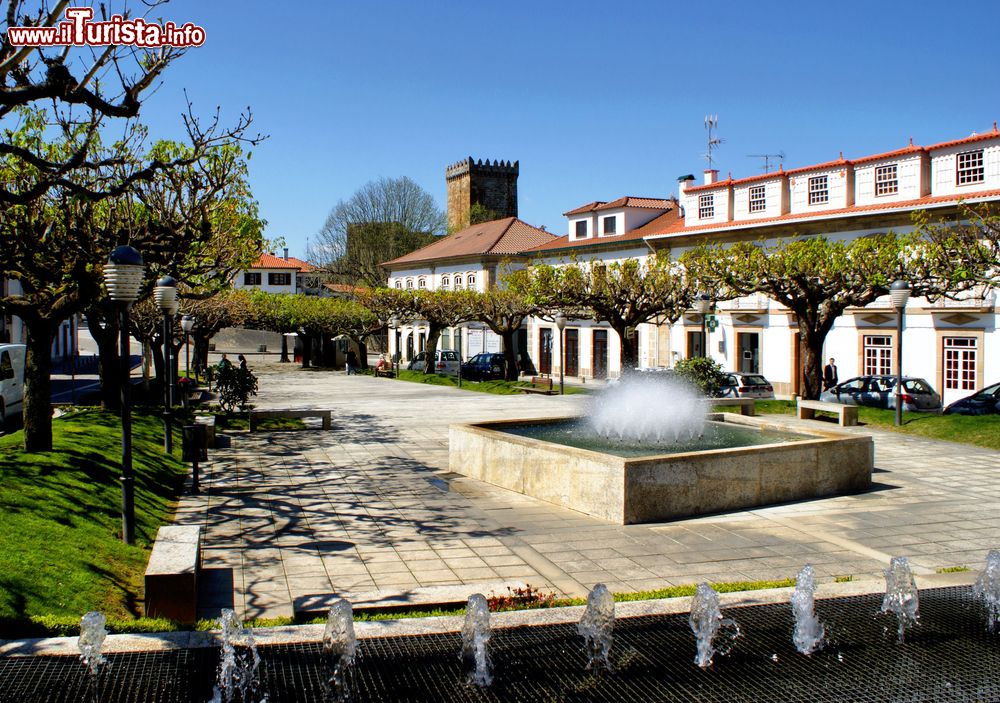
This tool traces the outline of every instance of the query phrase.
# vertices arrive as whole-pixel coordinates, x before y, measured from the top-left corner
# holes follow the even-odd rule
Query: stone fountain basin
[[[553,423],[577,419],[564,417],[451,425],[449,429],[450,471],[618,524],[651,522],[864,491],[870,487],[874,453],[873,438],[823,430],[793,430],[803,439],[784,443],[628,458],[511,434],[503,430],[514,425]],[[751,428],[789,431],[767,420],[716,412],[707,419]]]

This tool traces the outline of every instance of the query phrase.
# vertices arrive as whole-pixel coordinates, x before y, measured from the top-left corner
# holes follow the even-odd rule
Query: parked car
[[[446,350],[435,350],[435,367],[436,373],[448,375],[457,375],[460,363],[459,355],[456,351]],[[428,353],[427,351],[421,351],[414,356],[407,365],[407,370],[423,370],[425,365]]]
[[[486,380],[503,379],[505,375],[505,367],[506,361],[503,353],[484,353],[477,354],[461,366],[462,378],[479,381]]]
[[[989,414],[1000,414],[1000,382],[986,387],[967,397],[954,402],[945,408],[944,414],[982,415]]]
[[[8,418],[20,414],[23,406],[24,375],[26,352],[26,346],[19,344],[0,344],[0,430],[4,430]]]
[[[843,382],[822,393],[820,400],[844,404],[895,409],[896,376],[873,375],[856,377]],[[940,395],[922,378],[904,377],[902,398],[904,411],[940,411],[942,404]]]
[[[723,397],[765,399],[774,399],[773,385],[766,378],[759,374],[737,372],[726,374],[726,381],[721,388],[718,396]]]

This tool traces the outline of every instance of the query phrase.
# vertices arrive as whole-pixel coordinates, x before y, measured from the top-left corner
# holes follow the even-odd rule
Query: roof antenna
[[[786,157],[786,153],[782,150],[776,153],[755,154],[747,155],[750,158],[760,158],[764,159],[763,172],[766,174],[770,172],[770,163],[772,159],[780,161],[779,163],[783,162]]]
[[[714,149],[718,148],[725,141],[714,134],[718,127],[718,114],[714,115],[707,115],[704,119],[704,124],[708,133],[707,148],[707,152],[704,156],[708,162],[710,170],[715,168],[713,153]]]

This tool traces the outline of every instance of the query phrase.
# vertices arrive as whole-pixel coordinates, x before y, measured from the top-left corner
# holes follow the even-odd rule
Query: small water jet
[[[467,673],[467,683],[482,687],[488,687],[492,682],[491,665],[487,648],[490,637],[489,611],[486,599],[482,594],[471,594],[468,599],[465,619],[462,630],[462,646],[461,657]]]
[[[244,627],[232,609],[223,609],[218,625],[221,632],[222,641],[216,686],[210,703],[266,703],[266,695],[258,701],[256,697],[258,686],[257,676],[260,660],[252,630]]]
[[[900,643],[904,642],[905,633],[906,629],[919,623],[919,594],[908,561],[907,557],[892,557],[889,568],[885,570],[886,590],[880,613],[895,613],[898,624],[898,639]]]
[[[715,654],[726,655],[740,634],[739,627],[733,619],[722,618],[718,594],[707,582],[698,585],[692,604],[689,620],[691,628],[697,638],[697,653],[694,661],[700,668],[706,668],[711,665]],[[714,640],[724,627],[726,631],[723,645],[716,649]]]
[[[987,627],[988,631],[992,633],[997,632],[997,626],[1000,621],[1000,550],[990,550],[987,556],[985,569],[978,578],[973,588],[973,595],[981,601],[986,611]]]
[[[659,378],[647,373],[640,376],[625,376],[617,384],[596,397],[588,414],[593,431],[602,437],[633,441],[673,442],[700,437],[704,432],[709,403],[694,386],[678,378]]]
[[[577,626],[579,633],[584,637],[587,651],[588,661],[586,669],[589,670],[597,666],[609,671],[612,669],[609,657],[612,644],[615,616],[613,596],[604,584],[597,584],[589,593],[585,612]]]
[[[348,700],[349,692],[346,677],[347,672],[354,661],[357,645],[353,621],[353,611],[350,601],[338,599],[331,605],[323,637],[323,654],[327,672],[327,691],[328,699],[336,701]]]
[[[100,700],[100,676],[101,670],[108,662],[101,652],[103,644],[108,634],[105,617],[101,612],[92,611],[87,613],[81,618],[79,641],[80,658],[86,666],[89,674],[89,685],[92,701]]]
[[[795,590],[791,598],[791,604],[795,622],[793,633],[793,642],[800,653],[809,655],[823,646],[824,629],[815,612],[815,595],[816,585],[814,568],[806,564],[797,575]]]

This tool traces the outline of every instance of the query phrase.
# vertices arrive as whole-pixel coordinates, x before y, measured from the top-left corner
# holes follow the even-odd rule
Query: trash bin
[[[182,460],[186,462],[198,462],[207,461],[208,457],[207,448],[207,438],[206,427],[202,425],[184,425],[182,437]]]

